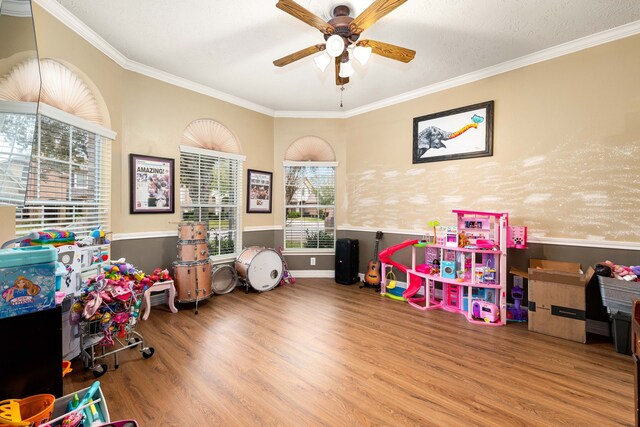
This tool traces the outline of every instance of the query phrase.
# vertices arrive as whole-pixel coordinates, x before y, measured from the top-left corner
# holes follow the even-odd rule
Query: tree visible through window
[[[37,115],[35,141],[32,148],[20,143],[13,147],[14,155],[13,167],[16,180],[20,179],[26,186],[24,202],[9,203],[17,206],[16,222],[18,234],[24,234],[33,229],[63,228],[80,235],[85,235],[99,226],[108,232],[110,195],[110,142],[98,135],[45,116]],[[13,120],[17,132],[26,118],[22,120]],[[32,152],[29,161],[25,157],[26,152]],[[21,161],[16,163],[21,153],[23,153]]]
[[[331,164],[313,163],[285,162],[285,209],[286,213],[284,234],[285,238],[285,249],[334,249],[335,245],[335,166]]]

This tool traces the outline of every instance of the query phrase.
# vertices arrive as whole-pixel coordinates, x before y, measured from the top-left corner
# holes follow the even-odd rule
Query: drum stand
[[[198,311],[199,295],[200,290],[199,289],[197,277],[196,278],[196,283],[195,292],[196,296],[195,303],[195,315],[198,315]]]

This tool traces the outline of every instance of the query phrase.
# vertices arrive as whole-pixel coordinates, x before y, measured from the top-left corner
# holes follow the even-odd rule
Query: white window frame
[[[235,220],[236,228],[235,233],[237,237],[235,244],[235,251],[231,254],[224,254],[209,257],[213,262],[222,263],[234,260],[239,255],[243,248],[242,239],[243,228],[242,223],[243,186],[244,164],[246,156],[242,155],[211,150],[188,146],[180,145],[180,160],[182,160],[182,153],[188,153],[215,158],[231,160],[237,161],[236,192],[236,201],[234,206],[236,210],[236,216]],[[202,207],[203,205],[194,204],[182,205],[181,199],[179,208],[181,221],[183,218],[183,207]],[[180,183],[182,176],[182,170],[180,167],[180,172],[178,178],[178,194],[180,194]]]
[[[100,144],[104,149],[96,159],[94,166],[99,169],[95,172],[100,186],[96,190],[95,200],[97,220],[93,222],[84,220],[78,224],[75,220],[57,223],[46,218],[45,213],[40,219],[40,224],[34,224],[30,219],[29,223],[23,219],[16,217],[16,235],[25,235],[32,230],[68,228],[76,234],[83,237],[88,235],[90,231],[100,226],[105,233],[109,233],[111,229],[111,218],[110,214],[111,206],[111,142],[118,135],[113,131],[102,126],[87,121],[46,104],[39,104],[36,120],[36,128],[35,133],[37,141],[34,145],[32,157],[36,156],[36,171],[29,170],[29,176],[36,173],[38,181],[40,172],[39,167],[40,159],[38,150],[40,146],[41,136],[41,121],[43,116],[67,125],[70,133],[68,139],[73,140],[72,133],[75,128],[93,134],[96,140],[96,144]],[[25,198],[25,202],[19,207],[37,207],[52,208],[59,206],[75,208],[79,205],[76,201],[64,200],[49,200],[43,201],[36,199],[29,200]],[[73,176],[70,174],[70,185],[73,185]],[[70,170],[73,165],[69,159]]]
[[[283,217],[283,253],[297,254],[324,255],[335,253],[337,234],[337,226],[335,217],[336,213],[336,207],[335,203],[337,198],[337,172],[338,162],[323,162],[301,161],[283,161],[283,204],[284,208]],[[334,205],[314,205],[309,207],[325,208],[329,207],[333,209],[334,214],[333,235],[334,239],[333,244],[333,248],[286,248],[287,226],[287,208],[292,207],[286,204],[286,167],[330,167],[334,169]]]

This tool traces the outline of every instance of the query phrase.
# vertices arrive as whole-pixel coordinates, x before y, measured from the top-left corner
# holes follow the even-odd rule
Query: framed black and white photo
[[[164,158],[133,154],[130,154],[130,214],[147,213],[174,213],[174,159]]]
[[[489,156],[493,156],[493,112],[494,100],[455,109],[414,118],[413,123],[413,164],[419,163]]]
[[[248,169],[247,200],[247,213],[271,213],[272,207],[272,173],[270,172]]]

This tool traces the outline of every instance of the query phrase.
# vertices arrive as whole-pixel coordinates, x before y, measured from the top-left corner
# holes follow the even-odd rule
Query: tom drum
[[[237,274],[235,269],[229,265],[219,265],[214,267],[212,273],[212,289],[214,293],[219,295],[228,293],[232,291],[236,286],[237,280]]]
[[[188,241],[178,241],[177,250],[177,258],[179,262],[198,261],[206,260],[208,257],[208,247],[206,241],[202,240],[195,240],[191,241],[187,240]]]
[[[207,233],[207,224],[204,222],[181,222],[178,226],[178,240],[202,240],[206,239]]]
[[[180,303],[187,302],[191,302],[208,298],[212,295],[211,283],[212,281],[211,273],[212,267],[209,260],[204,261],[184,263],[176,262],[173,265],[174,277],[176,292],[176,301]]]
[[[243,250],[235,261],[235,267],[239,277],[248,283],[250,286],[259,291],[267,291],[273,289],[281,280],[283,272],[283,261],[279,254],[274,250],[257,246],[252,246]]]

